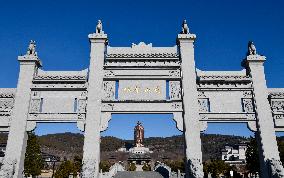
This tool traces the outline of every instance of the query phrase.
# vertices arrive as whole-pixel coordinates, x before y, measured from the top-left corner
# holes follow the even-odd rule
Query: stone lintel
[[[32,62],[36,63],[37,67],[42,67],[42,63],[40,59],[39,60],[38,56],[32,55],[25,55],[21,56],[18,56],[18,60],[19,62],[24,64],[29,63],[34,63]]]

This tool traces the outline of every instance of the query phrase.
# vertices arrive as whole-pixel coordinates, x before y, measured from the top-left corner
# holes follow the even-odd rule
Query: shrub
[[[130,163],[128,170],[129,171],[135,171],[136,170],[136,166],[135,163]]]
[[[143,171],[151,171],[151,166],[149,164],[145,163],[144,162],[143,168],[142,166]]]

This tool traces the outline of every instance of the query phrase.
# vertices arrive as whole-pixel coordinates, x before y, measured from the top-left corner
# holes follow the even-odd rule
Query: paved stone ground
[[[164,177],[157,172],[148,171],[146,172],[141,171],[129,172],[125,171],[123,172],[119,172],[113,177],[116,178],[162,178]]]

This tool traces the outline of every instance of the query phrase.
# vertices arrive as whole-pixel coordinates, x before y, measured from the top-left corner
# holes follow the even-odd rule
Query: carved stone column
[[[184,126],[184,130],[186,153],[186,159],[187,157],[186,166],[186,178],[203,178],[204,175],[203,170],[202,159],[201,142],[200,133],[199,114],[198,95],[196,83],[196,71],[194,57],[194,41],[196,37],[194,34],[179,34],[177,39],[179,47],[181,59],[182,80],[183,102],[184,114],[183,112]]]
[[[88,36],[91,44],[90,63],[89,69],[88,90],[88,97],[86,111],[86,123],[84,136],[85,136],[84,142],[83,155],[83,178],[95,178],[99,176],[100,149],[100,131],[101,109],[101,99],[103,95],[103,85],[102,87],[103,79],[103,68],[105,56],[105,51],[107,40],[107,35],[102,33],[95,33]]]
[[[248,72],[252,78],[255,109],[257,118],[257,128],[256,137],[258,142],[260,161],[260,169],[262,178],[275,177],[275,178],[284,177],[283,167],[280,160],[276,138],[274,127],[274,123],[268,99],[268,95],[263,63],[266,59],[265,57],[256,54],[254,55],[248,55],[243,64],[246,66]]]
[[[18,60],[20,64],[20,69],[14,106],[11,118],[12,118],[11,123],[9,130],[8,140],[7,145],[5,156],[2,167],[1,168],[0,177],[7,178],[23,178],[24,162],[27,139],[27,134],[26,129],[27,125],[27,121],[31,96],[31,88],[34,75],[40,65],[40,61],[35,52],[34,54],[28,54],[23,56],[19,56]]]

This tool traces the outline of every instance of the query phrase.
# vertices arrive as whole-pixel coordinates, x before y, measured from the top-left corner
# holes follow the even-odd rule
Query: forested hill
[[[59,133],[57,134],[51,134],[40,136],[38,136],[43,153],[44,152],[62,157],[72,158],[76,155],[82,156],[84,138],[82,134],[68,133]],[[171,159],[176,159],[178,155],[178,157],[183,157],[184,139],[182,135],[167,137],[166,138],[156,137],[146,138],[144,144],[145,146],[149,147],[151,151],[158,152],[162,154]],[[211,158],[220,159],[221,155],[220,150],[227,144],[236,144],[241,142],[248,141],[248,139],[244,137],[223,135],[207,134],[202,134],[201,136],[202,142],[203,160],[207,160]],[[109,137],[101,137],[101,151],[110,153],[115,151],[119,148],[124,146],[127,147],[131,147],[134,141],[128,140],[124,140],[117,138],[107,136]],[[0,143],[6,141],[6,137],[0,134]]]

